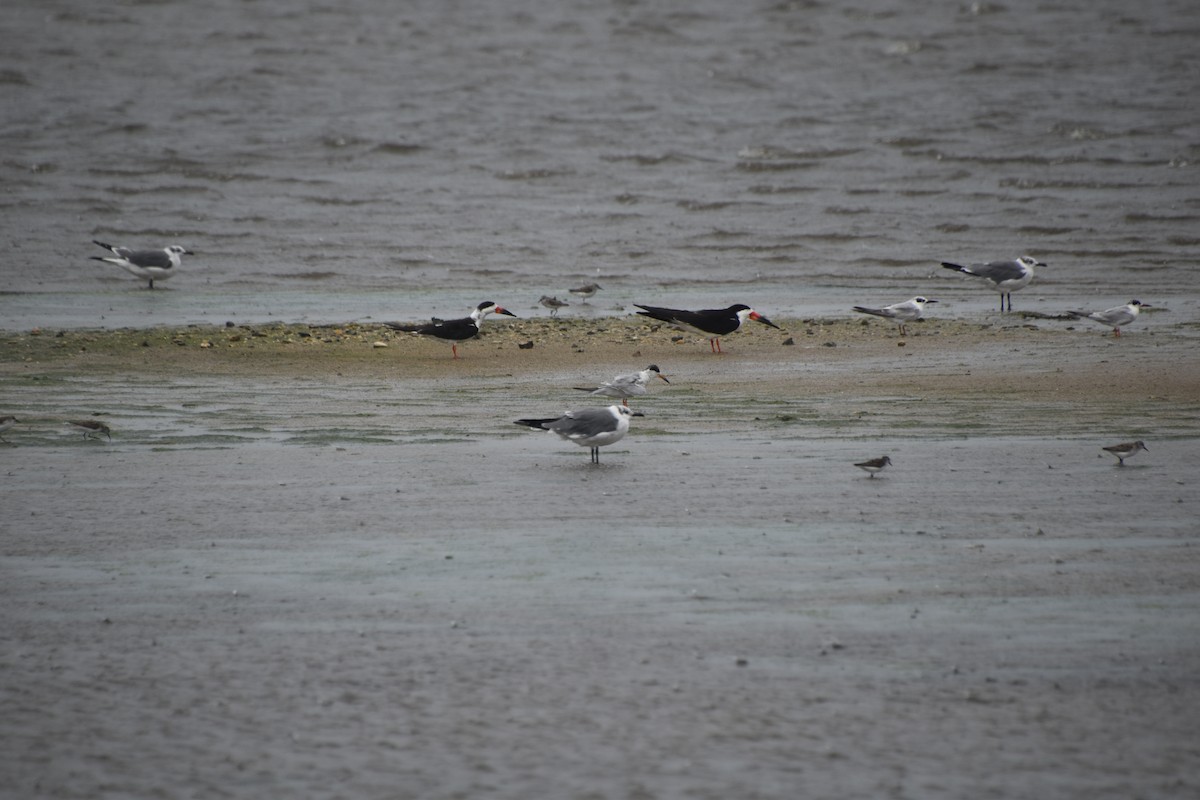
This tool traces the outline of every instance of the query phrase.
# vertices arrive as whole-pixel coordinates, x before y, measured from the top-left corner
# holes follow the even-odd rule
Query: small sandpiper
[[[544,295],[539,299],[539,303],[550,310],[550,316],[555,316],[560,308],[566,307],[570,304],[555,297],[551,297]]]
[[[578,287],[569,289],[569,293],[578,297],[585,302],[591,298],[599,289],[603,288],[599,284],[593,283],[589,283]]]
[[[1139,451],[1148,451],[1143,441],[1139,440],[1105,447],[1103,449],[1118,458],[1118,466],[1123,466],[1125,459],[1133,456]]]
[[[882,471],[886,467],[893,464],[888,456],[884,456],[879,458],[853,464],[867,472],[872,479],[877,473]]]
[[[97,438],[101,434],[105,435],[111,441],[111,433],[108,425],[97,420],[69,420],[68,423],[82,429],[84,438]]]
[[[15,416],[9,415],[0,416],[0,434],[9,430],[19,421]],[[8,443],[7,440],[0,436],[0,440]]]

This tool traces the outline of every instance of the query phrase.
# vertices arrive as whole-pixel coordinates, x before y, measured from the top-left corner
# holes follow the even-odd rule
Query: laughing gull
[[[578,287],[569,289],[569,293],[578,297],[585,303],[596,293],[596,291],[602,288],[599,284],[593,283],[589,283]]]
[[[552,431],[565,439],[590,448],[591,463],[599,464],[599,447],[615,443],[623,438],[628,431],[631,416],[643,416],[642,412],[633,411],[625,406],[612,405],[606,408],[590,408],[567,411],[561,417],[541,419],[518,419],[515,424]]]
[[[682,310],[633,304],[639,309],[638,314],[669,323],[686,326],[705,334],[709,339],[711,352],[722,354],[719,337],[739,330],[747,318],[777,329],[778,326],[743,303],[732,305],[725,309],[709,309],[696,311]]]
[[[431,323],[422,324],[384,323],[387,327],[397,330],[432,336],[454,342],[452,346],[453,359],[457,359],[457,341],[469,339],[478,334],[483,320],[487,315],[494,313],[517,317],[516,315],[491,301],[484,301],[479,304],[468,317],[451,320],[432,319]]]
[[[550,309],[550,314],[553,318],[561,308],[570,306],[566,301],[559,300],[556,296],[554,297],[544,295],[539,299],[539,303],[544,307]]]
[[[857,467],[867,472],[872,479],[877,473],[882,471],[886,467],[892,464],[888,456],[887,456],[853,464]]]
[[[1125,459],[1131,457],[1140,451],[1148,451],[1143,441],[1140,440],[1132,442],[1128,442],[1101,448],[1117,458],[1118,458],[1118,466],[1123,466]]]
[[[907,301],[880,308],[872,308],[856,306],[852,309],[858,312],[877,316],[895,321],[899,326],[900,336],[906,336],[906,322],[921,319],[925,304],[935,303],[939,301],[918,296]]]
[[[1008,311],[1011,311],[1011,293],[1027,286],[1034,277],[1034,267],[1046,267],[1046,264],[1026,255],[1010,260],[979,263],[964,266],[949,262],[941,262],[943,267],[986,280],[1000,295],[1000,311],[1005,312],[1005,299],[1007,298]]]
[[[651,365],[646,368],[637,372],[619,375],[595,388],[587,387],[574,387],[578,390],[589,392],[593,395],[621,398],[623,405],[628,406],[628,398],[647,394],[647,384],[654,376],[669,384],[671,382],[661,372],[657,365]]]
[[[89,438],[98,437],[101,433],[111,440],[111,433],[108,425],[97,420],[68,420],[69,424],[82,429],[84,438]]]
[[[1113,328],[1115,337],[1121,337],[1121,327],[1127,326],[1137,319],[1141,309],[1153,307],[1149,304],[1134,299],[1127,304],[1096,312],[1076,311],[1067,312],[1075,319],[1088,319],[1105,326]]]
[[[13,427],[19,421],[15,416],[9,415],[0,416],[0,435]],[[5,441],[7,444],[7,440],[0,436],[0,441]]]
[[[149,282],[148,288],[153,289],[155,280],[165,280],[171,277],[180,265],[182,255],[194,255],[194,253],[178,245],[171,245],[161,249],[136,251],[129,248],[111,245],[93,239],[93,243],[112,252],[113,256],[107,257],[91,256],[92,259],[120,266],[130,273]]]

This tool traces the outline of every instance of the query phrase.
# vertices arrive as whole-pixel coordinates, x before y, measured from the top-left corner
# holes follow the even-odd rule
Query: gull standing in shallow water
[[[746,305],[736,304],[724,309],[708,309],[696,311],[682,310],[633,304],[639,309],[638,314],[665,322],[689,327],[704,334],[709,338],[710,348],[713,353],[721,354],[720,337],[738,331],[747,319],[751,319],[778,330],[778,326]]]
[[[1131,457],[1140,451],[1148,451],[1143,441],[1140,440],[1132,442],[1128,442],[1101,448],[1114,456],[1118,458],[1118,466],[1123,466],[1125,459]]]
[[[1067,312],[1075,319],[1089,319],[1100,324],[1113,328],[1115,337],[1121,337],[1121,327],[1127,326],[1137,319],[1141,309],[1153,307],[1149,304],[1135,299],[1125,305],[1094,312],[1078,311]]]
[[[599,464],[599,447],[615,443],[623,438],[628,431],[631,416],[643,416],[642,412],[632,411],[626,406],[613,405],[606,408],[591,408],[567,411],[561,417],[538,419],[518,419],[515,424],[552,431],[561,437],[582,446],[590,447],[592,464]]]
[[[895,321],[899,326],[900,336],[906,336],[906,322],[921,319],[925,305],[938,302],[939,301],[918,296],[907,301],[880,308],[873,308],[858,306],[853,307],[854,311],[877,316]]]
[[[887,466],[892,464],[888,456],[884,456],[879,458],[857,463],[853,465],[869,473],[869,477],[873,478],[876,473],[880,472]]]
[[[432,319],[431,323],[420,324],[384,323],[387,327],[401,331],[418,333],[452,341],[452,358],[457,359],[457,342],[472,338],[478,334],[483,320],[491,313],[501,314],[515,317],[516,315],[491,301],[484,301],[477,306],[468,317],[451,320]]]
[[[594,395],[620,398],[623,405],[628,406],[628,398],[647,394],[647,384],[652,377],[656,377],[669,384],[670,382],[661,372],[657,365],[651,365],[641,371],[619,375],[595,388],[587,387],[574,387],[578,390],[589,392]]]
[[[964,266],[949,262],[941,262],[943,267],[986,280],[1000,295],[1000,311],[1005,312],[1005,299],[1007,298],[1008,311],[1011,311],[1011,293],[1027,286],[1034,277],[1034,267],[1046,267],[1046,264],[1026,255],[1010,260],[979,263]]]
[[[153,289],[155,280],[167,280],[181,264],[181,255],[194,255],[194,253],[178,245],[171,245],[161,249],[136,251],[129,248],[116,246],[93,240],[93,243],[110,251],[114,255],[107,257],[91,256],[92,259],[120,266],[130,273],[149,282],[148,289]]]

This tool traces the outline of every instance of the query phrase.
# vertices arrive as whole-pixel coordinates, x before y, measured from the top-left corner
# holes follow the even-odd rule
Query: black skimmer
[[[1138,440],[1133,442],[1128,442],[1102,448],[1118,459],[1118,466],[1123,466],[1125,459],[1131,457],[1140,451],[1148,451],[1143,441]]]
[[[895,321],[899,326],[900,336],[906,336],[906,323],[922,318],[924,305],[939,301],[918,296],[906,301],[880,308],[872,308],[856,306],[852,309],[858,312],[877,316]]]
[[[888,456],[887,456],[853,464],[855,466],[869,473],[869,477],[873,478],[876,473],[880,472],[886,467],[892,464]]]
[[[599,289],[603,288],[599,284],[593,283],[589,283],[581,286],[569,289],[569,293],[580,298],[583,302],[587,302]]]
[[[568,307],[570,304],[555,297],[552,297],[544,295],[539,299],[539,303],[544,307],[550,309],[550,315],[555,317],[559,308]]]
[[[501,314],[516,317],[516,315],[491,301],[486,301],[479,304],[468,317],[451,320],[442,320],[434,317],[430,323],[420,324],[384,323],[387,327],[397,330],[432,336],[452,341],[452,358],[457,359],[457,342],[469,339],[478,334],[483,320],[491,313]]]
[[[1127,304],[1096,312],[1076,311],[1067,312],[1073,317],[1092,320],[1100,324],[1113,328],[1115,337],[1121,337],[1121,328],[1130,324],[1137,319],[1141,309],[1153,307],[1149,304],[1134,299]]]
[[[633,304],[639,309],[638,314],[669,323],[683,325],[694,329],[704,334],[709,338],[710,348],[713,353],[721,353],[720,337],[737,331],[748,318],[778,330],[778,326],[746,305],[736,304],[724,309],[709,309],[696,311],[682,310]]]
[[[657,365],[650,365],[645,369],[627,374],[619,375],[595,388],[587,387],[574,387],[578,390],[589,392],[594,395],[620,398],[623,405],[628,406],[628,398],[646,394],[646,387],[651,378],[656,377],[669,384],[670,382],[661,372]]]
[[[93,256],[92,259],[120,266],[130,273],[149,282],[148,288],[153,289],[155,280],[163,281],[171,277],[181,264],[181,255],[194,255],[194,253],[178,245],[171,245],[161,249],[136,251],[129,248],[116,246],[93,240],[93,243],[112,252],[114,256],[106,257]]]
[[[612,444],[622,439],[628,433],[631,416],[644,416],[641,412],[633,411],[626,406],[613,405],[606,408],[590,408],[567,411],[560,417],[540,419],[519,419],[515,424],[552,431],[563,438],[590,449],[592,463],[599,464],[599,447]]]
[[[98,437],[101,433],[111,440],[111,433],[108,425],[97,420],[69,420],[68,423],[82,429],[84,438],[89,438]]]
[[[5,432],[14,427],[15,424],[20,421],[15,416],[9,415],[0,416],[0,434]],[[0,441],[8,442],[0,435]]]
[[[973,264],[964,266],[948,262],[941,262],[943,267],[986,280],[1000,295],[1000,311],[1005,312],[1005,299],[1007,298],[1008,311],[1011,311],[1011,293],[1027,286],[1034,278],[1034,267],[1046,267],[1047,265],[1030,256],[1021,256],[1016,259]]]

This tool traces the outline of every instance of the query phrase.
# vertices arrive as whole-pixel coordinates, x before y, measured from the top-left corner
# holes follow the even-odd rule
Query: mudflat
[[[994,315],[911,324],[906,338],[881,320],[775,320],[784,330],[754,326],[723,339],[719,357],[702,337],[637,319],[502,321],[459,348],[374,326],[266,326],[18,333],[0,337],[0,411],[21,419],[5,436],[0,601],[4,706],[0,768],[15,797],[447,797],[1188,797],[1200,782],[1197,668],[1200,664],[1199,499],[1190,468],[1200,434],[1200,367],[1195,326],[1152,319],[1117,338],[1082,323]],[[511,424],[518,417],[607,402],[577,389],[653,363],[667,376],[634,404],[647,415],[593,467],[585,448]],[[113,439],[86,439],[64,421],[84,417],[105,421]],[[1101,447],[1140,438],[1149,449],[1120,466]],[[884,454],[894,463],[874,478],[852,464]]]

